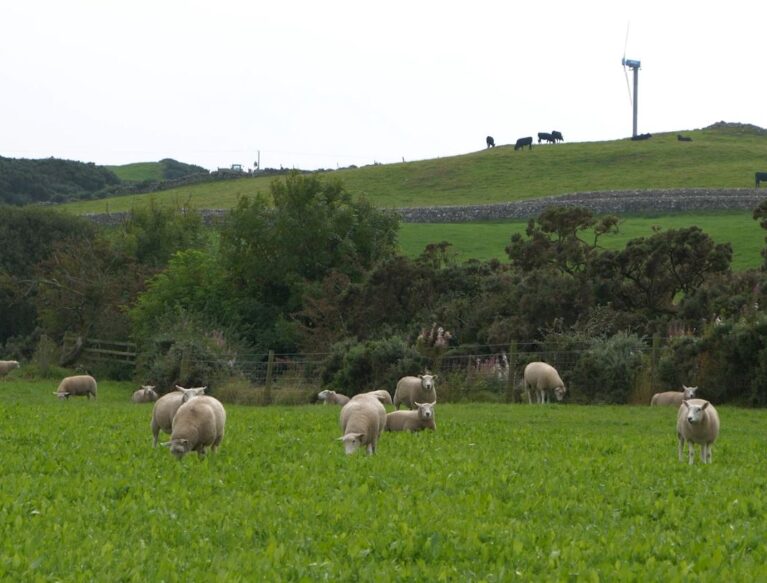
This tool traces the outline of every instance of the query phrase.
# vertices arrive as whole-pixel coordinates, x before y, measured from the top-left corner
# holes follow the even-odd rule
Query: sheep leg
[[[678,434],[678,461],[681,462],[683,461],[684,439],[681,434]]]
[[[692,441],[690,441],[688,445],[688,456],[689,464],[692,465],[694,464],[694,456],[695,454],[694,449],[694,445]]]

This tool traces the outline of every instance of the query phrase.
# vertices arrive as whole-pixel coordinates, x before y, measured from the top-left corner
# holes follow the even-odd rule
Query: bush
[[[583,400],[594,403],[626,403],[632,391],[637,375],[643,364],[646,345],[638,336],[621,332],[609,338],[595,340],[592,346],[581,355],[572,374],[572,389],[576,400]]]

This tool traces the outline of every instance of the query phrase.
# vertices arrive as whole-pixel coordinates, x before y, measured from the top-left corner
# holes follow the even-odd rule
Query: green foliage
[[[208,174],[208,170],[200,166],[196,165],[183,163],[170,158],[159,160],[162,167],[162,178],[166,180],[170,180],[196,174]]]
[[[69,199],[89,196],[109,186],[118,184],[120,180],[116,175],[106,168],[94,164],[51,158],[37,160],[4,158],[0,156],[0,203],[17,205],[48,201],[61,202]]]
[[[401,376],[417,374],[422,371],[426,363],[425,359],[400,336],[392,336],[381,340],[370,340],[360,343],[350,340],[334,344],[323,368],[322,379],[323,384],[332,387],[349,396],[375,389],[385,388],[392,391]]]
[[[148,206],[132,209],[125,221],[121,224],[113,237],[116,248],[135,259],[140,263],[152,267],[163,267],[176,251],[202,247],[208,242],[199,213],[189,209],[173,209],[159,206],[151,202]]]
[[[338,407],[248,407],[229,405],[226,435],[218,454],[201,461],[190,455],[177,463],[164,447],[151,448],[150,406],[129,403],[135,384],[100,382],[98,399],[60,402],[52,394],[54,382],[4,382],[1,394],[4,487],[0,489],[0,523],[3,535],[0,577],[9,581],[89,580],[160,581],[587,581],[760,581],[767,578],[767,548],[763,543],[763,516],[767,508],[763,470],[763,431],[766,412],[718,407],[723,427],[709,467],[677,462],[673,415],[667,408],[438,404],[436,432],[383,434],[375,456],[345,456],[339,443]]]
[[[579,356],[571,378],[572,382],[571,389],[575,399],[592,403],[627,403],[637,376],[643,364],[647,347],[644,341],[636,335],[621,332],[608,338],[598,338],[592,341],[591,346]]]

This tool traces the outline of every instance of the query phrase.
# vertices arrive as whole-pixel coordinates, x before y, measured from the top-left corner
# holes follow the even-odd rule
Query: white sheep
[[[0,360],[0,377],[7,375],[11,370],[19,368],[20,366],[19,362],[14,360]]]
[[[532,403],[531,388],[535,393],[537,403],[543,404],[549,401],[548,391],[553,391],[558,401],[562,400],[566,392],[566,388],[557,371],[554,367],[544,362],[531,362],[525,367],[523,376],[524,380],[525,390],[529,403]]]
[[[97,385],[96,379],[89,375],[77,375],[73,376],[65,377],[60,383],[56,392],[52,393],[61,399],[67,399],[71,396],[87,396],[88,400],[92,396],[96,399]]]
[[[397,411],[401,403],[411,409],[416,409],[415,402],[430,403],[436,403],[436,389],[435,382],[439,376],[428,374],[413,376],[406,376],[400,379],[397,384],[393,400],[393,405]]]
[[[176,385],[177,391],[171,392],[164,395],[157,400],[154,405],[150,424],[153,437],[153,447],[157,446],[159,434],[161,430],[165,433],[171,434],[172,430],[172,422],[175,415],[180,406],[185,402],[191,399],[202,395],[207,387],[186,388]]]
[[[133,403],[146,403],[153,402],[158,400],[158,395],[155,390],[155,386],[142,385],[140,389],[136,390],[132,395],[131,399]]]
[[[668,391],[654,394],[651,400],[650,406],[660,406],[667,405],[680,406],[683,400],[693,399],[698,388],[699,387],[688,387],[683,385],[683,391]]]
[[[222,404],[214,397],[203,395],[189,400],[181,405],[173,418],[171,440],[163,443],[178,460],[182,459],[185,454],[191,451],[196,451],[199,457],[204,457],[206,448],[210,447],[211,451],[215,452],[219,446],[224,436],[226,419],[226,412]]]
[[[366,446],[368,455],[375,453],[378,440],[386,425],[386,411],[383,405],[376,397],[368,395],[363,395],[350,400],[340,411],[340,424],[343,436],[337,439],[343,442],[346,454],[353,454],[360,446]]]
[[[718,413],[711,403],[702,399],[692,399],[690,400],[683,400],[678,412],[677,421],[678,451],[679,461],[683,461],[684,442],[688,441],[689,455],[689,465],[694,463],[694,443],[701,444],[701,458],[704,463],[712,463],[712,447],[719,434],[720,424]]]
[[[385,430],[390,431],[407,431],[414,432],[426,429],[436,430],[434,406],[435,408],[435,403],[416,403],[417,410],[394,411],[387,414]]]
[[[379,400],[383,405],[392,405],[393,403],[392,398],[389,392],[385,389],[381,389],[357,394],[352,398],[358,398],[362,396],[372,396]]]
[[[327,389],[320,392],[317,396],[318,400],[323,401],[325,405],[329,404],[344,405],[349,402],[350,398],[347,396],[336,392],[332,390],[327,390]]]

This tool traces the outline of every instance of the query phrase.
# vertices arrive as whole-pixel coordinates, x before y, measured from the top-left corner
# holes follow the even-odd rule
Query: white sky
[[[767,126],[767,45],[764,41],[767,5],[764,1],[592,0],[418,1],[260,0],[0,0],[0,156],[32,158],[55,157],[109,164],[154,161],[167,157],[213,169],[236,162],[251,168],[260,151],[261,167],[330,168],[451,156],[481,149],[489,133],[500,146],[540,131],[560,130],[568,142],[614,139],[631,135],[631,108],[621,60],[629,27],[626,57],[643,61],[639,77],[639,133],[697,129],[721,120]]]

